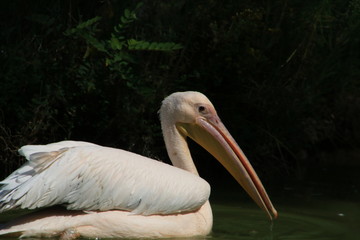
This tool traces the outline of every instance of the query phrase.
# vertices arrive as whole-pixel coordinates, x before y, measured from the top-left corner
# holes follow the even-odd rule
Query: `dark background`
[[[283,189],[300,182],[305,184],[314,177],[326,185],[321,187],[334,191],[339,180],[346,184],[345,193],[359,195],[359,182],[357,174],[360,169],[360,1],[330,0],[304,1],[300,0],[250,1],[180,0],[174,1],[66,0],[50,1],[40,0],[26,1],[15,0],[0,2],[0,174],[2,179],[25,161],[15,153],[19,147],[26,144],[43,144],[67,139],[87,141],[125,149],[168,162],[160,129],[157,112],[164,97],[175,91],[194,90],[202,92],[210,98],[224,123],[242,148],[267,186],[278,186]],[[214,184],[230,176],[203,150],[191,142],[192,153],[201,175]]]

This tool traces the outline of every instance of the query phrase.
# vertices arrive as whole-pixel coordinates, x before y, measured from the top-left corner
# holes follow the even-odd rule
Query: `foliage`
[[[150,156],[166,159],[156,112],[163,97],[173,91],[188,90],[198,90],[208,95],[218,109],[221,117],[256,167],[261,164],[261,169],[272,169],[259,174],[268,177],[284,174],[295,174],[299,177],[323,152],[358,149],[360,141],[360,87],[359,30],[360,0],[336,1],[323,0],[317,1],[282,0],[270,1],[195,1],[181,0],[176,2],[155,0],[141,2],[112,0],[108,1],[56,1],[50,4],[42,0],[26,3],[17,1],[1,3],[0,57],[1,61],[0,104],[1,151],[0,164],[8,166],[5,171],[12,169],[20,163],[9,164],[9,160],[19,146],[30,143],[43,143],[68,139],[85,140],[132,150]],[[210,165],[209,174],[217,168]]]
[[[43,143],[69,139],[87,140],[113,146],[118,146],[144,153],[149,142],[153,142],[153,138],[160,138],[159,127],[153,127],[157,121],[157,116],[150,115],[147,111],[156,112],[163,94],[157,83],[143,77],[144,72],[138,71],[141,52],[152,52],[153,59],[161,56],[164,62],[172,58],[182,46],[174,42],[156,41],[148,41],[131,37],[136,34],[132,25],[137,20],[136,11],[142,5],[137,5],[134,10],[125,9],[119,17],[120,21],[112,29],[107,27],[106,16],[97,16],[80,22],[74,27],[69,27],[62,24],[62,16],[56,15],[32,15],[28,17],[32,26],[34,17],[40,28],[34,27],[25,38],[25,46],[13,44],[9,39],[15,34],[11,31],[6,38],[10,41],[2,43],[3,53],[2,60],[7,63],[3,66],[1,86],[1,111],[0,124],[2,132],[2,149],[1,165],[7,165],[5,175],[20,163],[9,164],[9,159],[13,159],[17,148],[24,144]],[[149,69],[159,69],[158,65],[154,64]],[[27,41],[35,36],[34,42]],[[54,4],[55,9],[61,7]],[[18,32],[22,31],[18,25]]]

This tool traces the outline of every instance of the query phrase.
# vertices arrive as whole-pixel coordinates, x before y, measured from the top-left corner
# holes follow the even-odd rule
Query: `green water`
[[[250,204],[234,205],[225,205],[217,204],[213,205],[214,219],[214,223],[212,239],[295,239],[319,240],[332,239],[359,239],[360,235],[360,208],[359,203],[340,201],[320,201],[310,206],[305,206],[300,203],[296,205],[276,205],[279,212],[279,218],[272,222],[266,219],[266,215],[254,206],[250,206]]]
[[[214,193],[215,198],[212,204],[214,217],[214,223],[212,239],[281,239],[298,240],[302,239],[311,240],[333,240],[337,239],[346,240],[360,239],[360,201],[358,189],[359,185],[346,183],[337,181],[327,181],[327,183],[319,182],[315,182],[295,184],[293,188],[285,188],[271,189],[269,192],[271,199],[279,214],[279,218],[271,222],[267,217],[264,212],[239,191]],[[226,197],[221,200],[221,196]]]
[[[225,180],[231,184],[226,184],[228,190],[224,190],[218,185],[213,189],[212,202],[214,217],[214,223],[212,239],[268,239],[311,240],[355,240],[360,239],[360,182],[358,157],[350,165],[348,160],[343,162],[348,163],[340,166],[339,161],[319,167],[308,168],[301,181],[290,176],[282,179],[277,183],[268,183],[266,187],[272,201],[279,214],[278,219],[272,222],[268,220],[266,216],[240,189],[236,188],[236,184],[232,185],[231,179]]]
[[[214,217],[214,223],[212,239],[264,239],[315,240],[353,240],[360,239],[360,205],[359,178],[356,169],[352,171],[342,171],[341,178],[332,173],[332,179],[323,177],[319,180],[318,175],[316,181],[309,176],[306,181],[286,184],[278,184],[282,186],[268,188],[268,192],[275,207],[279,213],[279,217],[272,222],[268,220],[266,214],[261,210],[245,195],[240,190],[234,191],[235,185],[230,187],[231,191],[223,191],[214,188],[212,205]]]

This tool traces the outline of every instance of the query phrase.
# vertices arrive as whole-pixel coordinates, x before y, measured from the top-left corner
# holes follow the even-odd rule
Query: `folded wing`
[[[0,189],[0,212],[16,208],[25,208],[32,209],[62,204],[70,210],[82,210],[87,211],[96,210],[103,211],[115,209],[130,211],[135,214],[149,215],[156,214],[171,214],[196,210],[206,202],[210,193],[210,186],[206,181],[191,173],[157,161],[129,152],[118,149],[110,148],[84,142],[66,141],[47,145],[30,145],[22,147],[19,151],[21,155],[25,156],[29,161],[7,178],[0,182],[3,186]]]

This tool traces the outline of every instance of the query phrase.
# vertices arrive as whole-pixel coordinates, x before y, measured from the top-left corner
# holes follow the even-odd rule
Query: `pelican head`
[[[259,207],[263,209],[271,219],[277,218],[277,212],[273,206],[259,178],[245,155],[228,131],[218,116],[214,107],[206,96],[198,92],[181,92],[173,93],[163,100],[159,113],[164,136],[168,153],[173,164],[176,166],[197,174],[196,170],[186,143],[186,139],[188,136],[204,148],[218,160],[245,190],[256,203]]]

